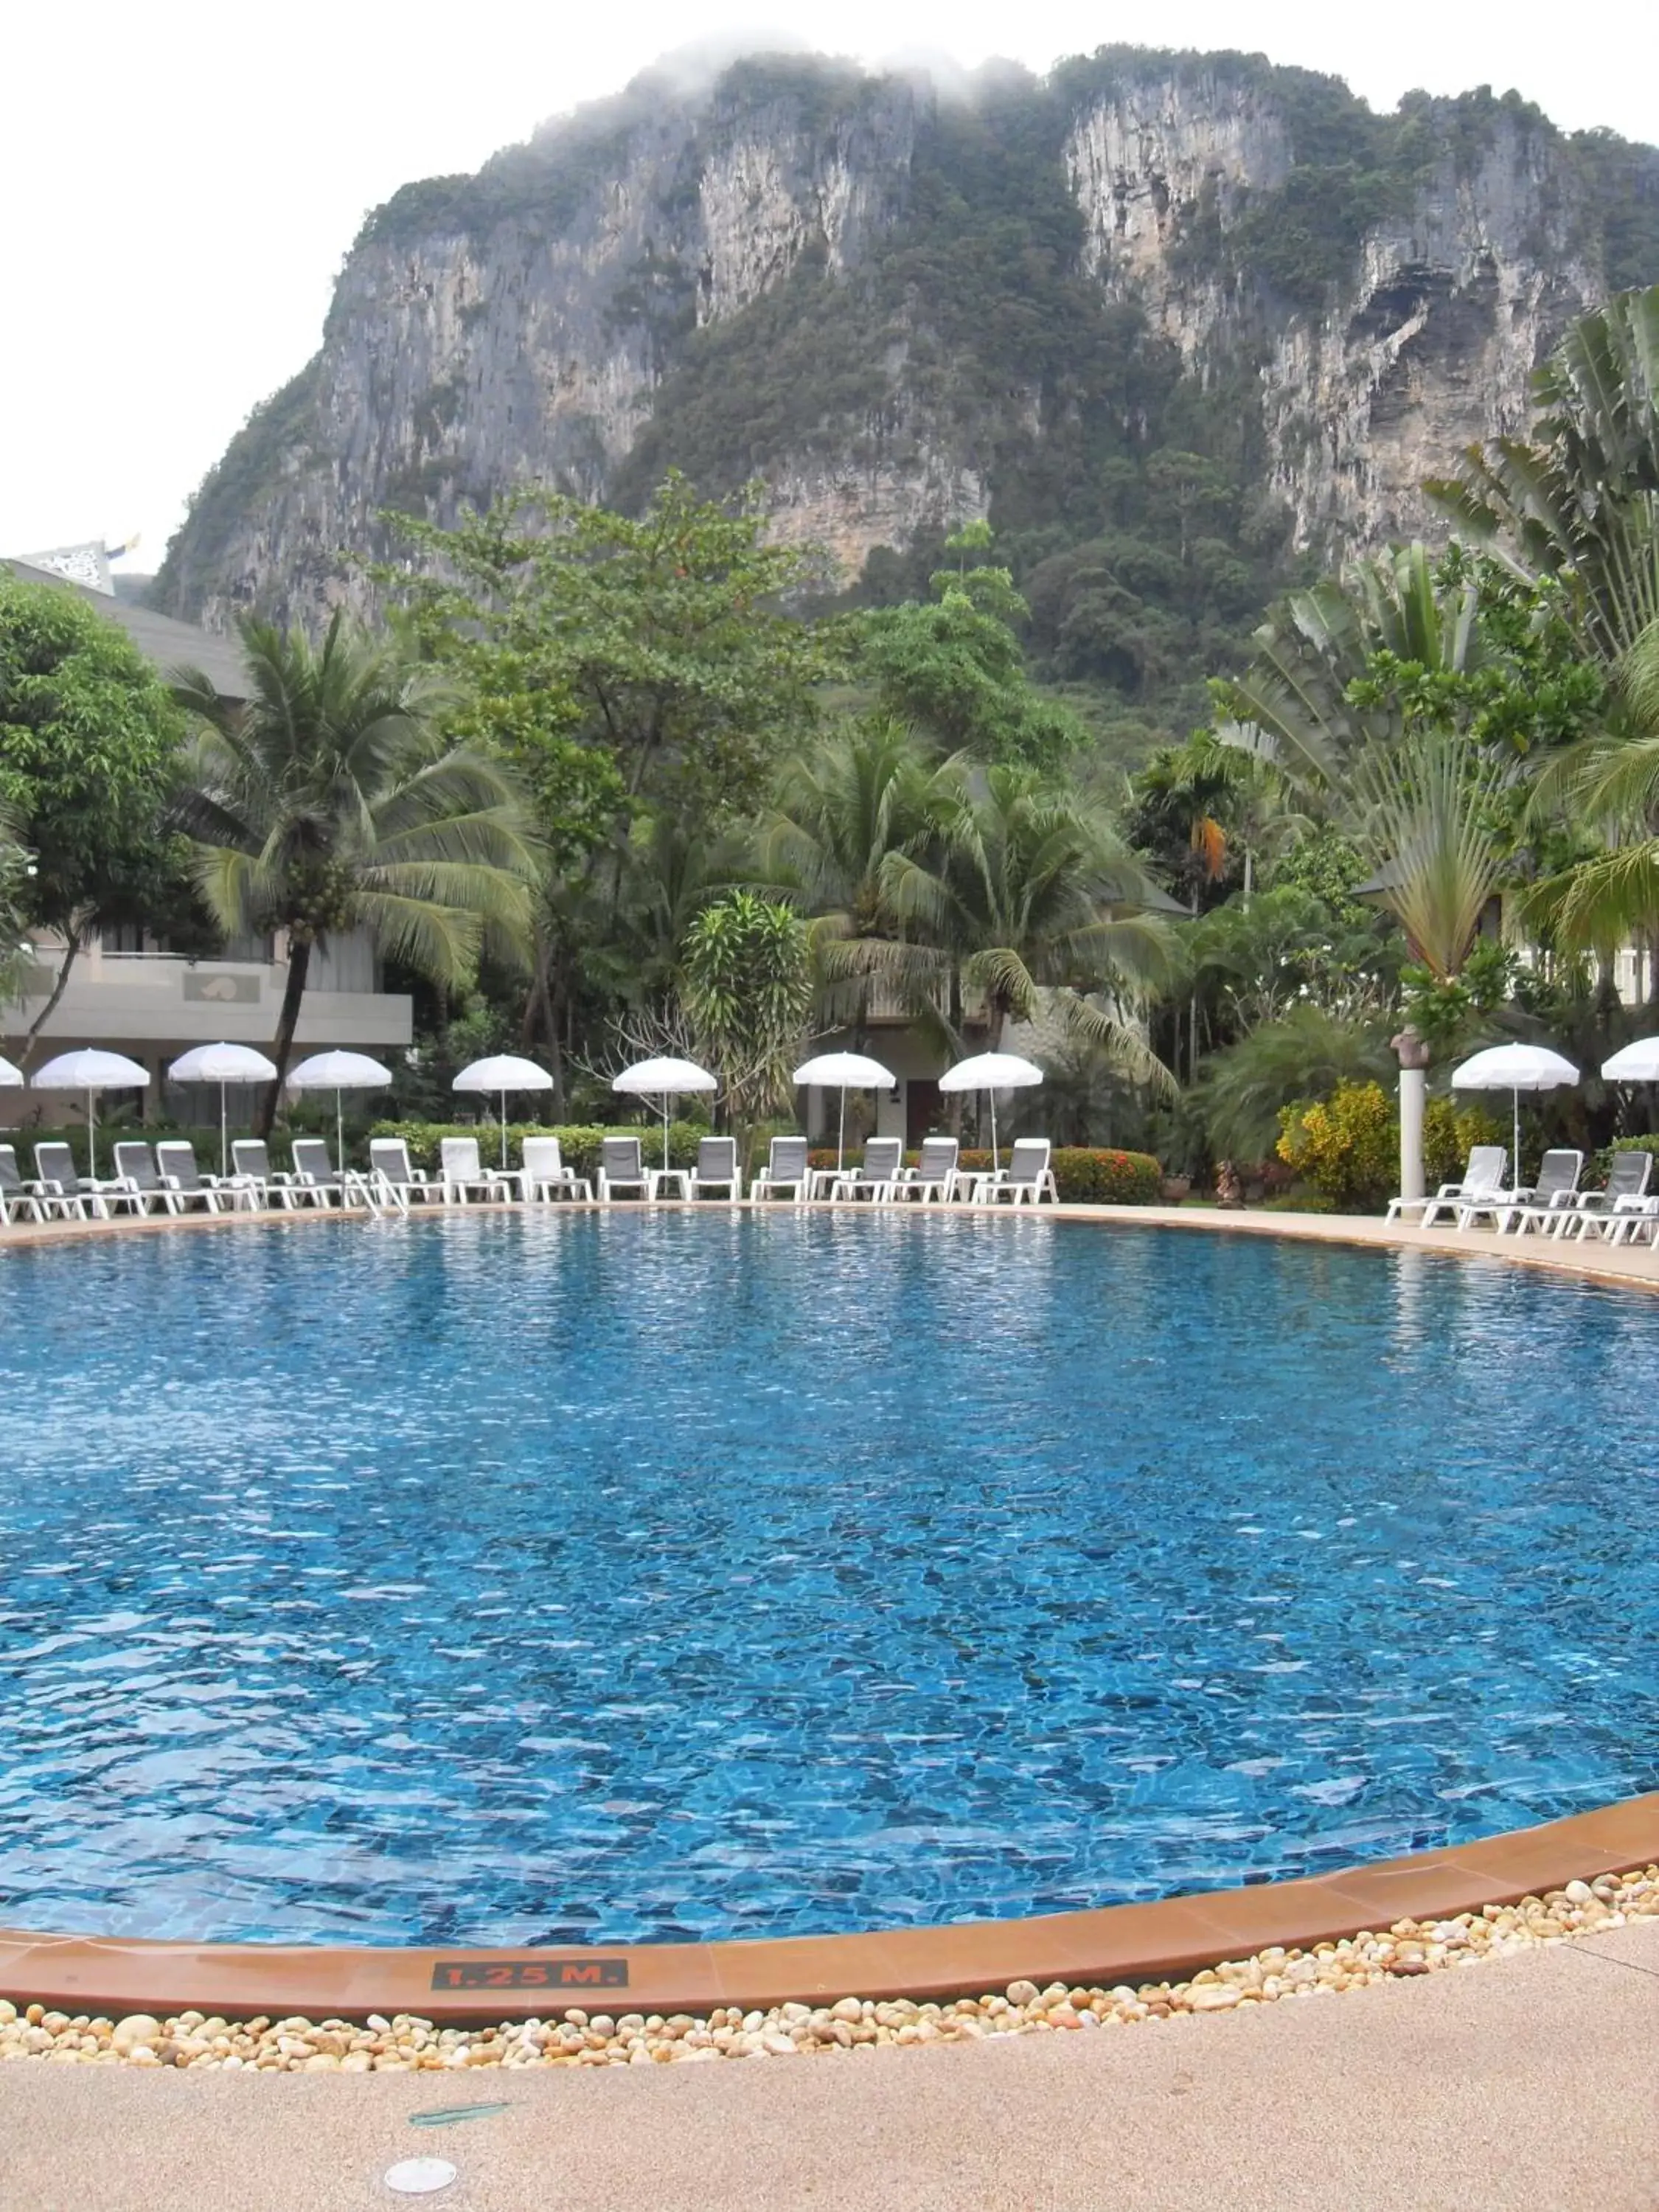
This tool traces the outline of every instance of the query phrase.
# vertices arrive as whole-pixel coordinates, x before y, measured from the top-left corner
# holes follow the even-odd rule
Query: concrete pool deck
[[[456,2181],[426,2201],[447,2212],[862,2212],[889,2203],[915,2212],[1079,2212],[1120,2203],[1157,2212],[1225,2206],[1232,2212],[1651,2212],[1659,2199],[1659,1924],[1625,1926],[1413,1984],[1088,2036],[1057,2033],[819,2063],[512,2074],[274,2078],[37,2064],[0,2065],[0,2160],[12,2199],[43,2212],[149,2212],[176,2204],[226,2212],[349,2212],[398,2203],[382,2179],[395,2160],[436,2155],[459,2169]],[[501,2100],[506,2108],[459,2126],[410,2128],[410,2114]]]

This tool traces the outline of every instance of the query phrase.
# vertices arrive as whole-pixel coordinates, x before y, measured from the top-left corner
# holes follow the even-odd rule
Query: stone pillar
[[[1399,1084],[1400,1137],[1400,1197],[1410,1202],[1425,1199],[1424,1131],[1428,1048],[1414,1030],[1408,1027],[1390,1041],[1399,1057],[1401,1070]]]

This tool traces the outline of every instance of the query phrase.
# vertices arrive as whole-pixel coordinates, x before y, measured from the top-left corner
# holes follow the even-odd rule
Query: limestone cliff
[[[158,580],[161,605],[216,625],[244,606],[303,613],[362,592],[342,553],[386,550],[386,508],[447,517],[520,478],[544,477],[587,497],[628,501],[672,463],[716,491],[763,476],[780,534],[829,540],[851,576],[871,553],[983,514],[1029,540],[1032,561],[1134,520],[1126,484],[1155,448],[1214,456],[1237,496],[1209,526],[1216,540],[1340,550],[1425,526],[1417,484],[1469,439],[1522,422],[1528,376],[1569,317],[1622,281],[1659,278],[1659,155],[1607,141],[1576,144],[1516,101],[1409,102],[1395,118],[1375,117],[1336,83],[1241,56],[1158,56],[1115,49],[1036,80],[994,71],[972,104],[942,101],[925,82],[798,59],[741,62],[697,93],[648,78],[465,177],[410,185],[369,218],[343,271],[315,360],[252,420],[203,488]],[[1603,205],[1613,159],[1635,198],[1614,251]]]

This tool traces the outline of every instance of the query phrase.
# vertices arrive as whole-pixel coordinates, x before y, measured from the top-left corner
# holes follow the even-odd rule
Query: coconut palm
[[[1069,1035],[1098,1040],[1134,1079],[1169,1089],[1173,1080],[1126,1012],[1143,1004],[1173,978],[1176,963],[1167,924],[1151,908],[1171,906],[1123,842],[1106,811],[1022,764],[1000,764],[979,772],[953,763],[932,794],[930,841],[921,849],[891,853],[881,867],[882,902],[902,934],[897,942],[866,945],[866,964],[895,977],[920,1010],[931,1008],[953,1042],[960,1043],[966,997],[982,996],[989,1048],[999,1048],[1010,1020],[1043,1020]]]
[[[809,939],[820,979],[820,995],[826,1019],[849,1023],[860,1042],[866,1021],[872,963],[863,949],[868,945],[896,942],[902,933],[884,890],[884,870],[893,854],[919,850],[931,836],[935,805],[956,771],[900,721],[878,716],[863,720],[781,765],[760,836],[760,870],[764,879],[778,891],[799,896],[810,918]]]
[[[240,626],[251,683],[246,700],[222,696],[200,670],[177,671],[173,695],[196,726],[173,819],[199,847],[197,877],[210,909],[226,933],[284,931],[289,943],[289,970],[271,1054],[279,1072],[263,1104],[260,1127],[268,1133],[291,1052],[313,951],[349,931],[367,928],[380,953],[450,987],[471,980],[483,950],[517,955],[527,940],[536,863],[516,789],[499,763],[443,732],[456,696],[450,680],[350,629],[337,613],[319,647],[301,635],[251,618]]]

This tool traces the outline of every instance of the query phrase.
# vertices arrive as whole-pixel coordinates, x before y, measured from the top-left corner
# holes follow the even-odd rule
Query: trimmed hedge
[[[1058,1147],[1052,1153],[1051,1163],[1060,1200],[1070,1204],[1153,1204],[1160,1201],[1163,1171],[1158,1160],[1146,1154],[1109,1148]],[[993,1167],[993,1157],[988,1149],[962,1152],[959,1164],[963,1170],[984,1171]],[[808,1155],[814,1168],[834,1168],[837,1161],[835,1148],[817,1149]],[[855,1165],[862,1152],[862,1146],[848,1148],[848,1164]],[[1012,1155],[1008,1148],[999,1148],[998,1161],[1006,1167]],[[907,1165],[918,1164],[919,1151],[904,1154]]]

